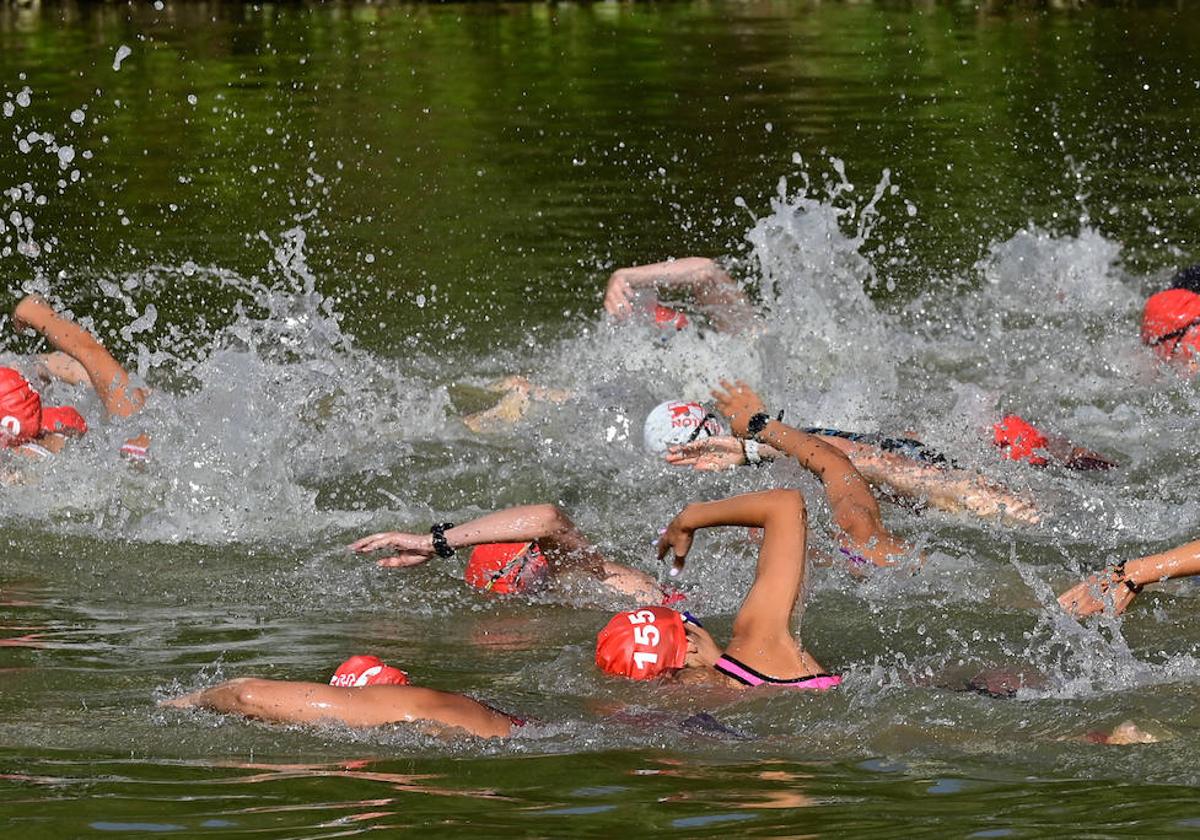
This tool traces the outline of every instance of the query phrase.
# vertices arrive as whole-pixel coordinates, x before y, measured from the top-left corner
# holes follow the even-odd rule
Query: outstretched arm
[[[619,269],[610,276],[605,294],[604,307],[609,314],[618,318],[626,318],[631,314],[633,290],[643,288],[683,288],[689,291],[698,305],[710,308],[714,326],[721,331],[733,330],[742,325],[752,312],[744,293],[730,275],[713,260],[699,257],[687,257],[680,259]]]
[[[19,302],[13,312],[13,324],[18,330],[27,327],[43,335],[52,346],[79,362],[85,370],[96,392],[109,414],[118,417],[128,417],[143,408],[147,393],[141,388],[131,388],[128,374],[95,337],[77,324],[60,315],[40,296],[30,294]]]
[[[451,548],[462,548],[484,543],[538,541],[544,556],[553,566],[589,564],[598,568],[604,559],[595,547],[559,507],[551,503],[515,507],[488,514],[446,530],[443,535]],[[410,566],[425,562],[436,555],[431,533],[380,532],[356,541],[349,548],[356,553],[367,553],[383,549],[398,549],[397,554],[379,560],[381,566]]]
[[[485,543],[537,541],[544,556],[556,574],[571,568],[580,568],[620,592],[655,603],[662,595],[654,579],[642,572],[605,559],[601,553],[579,529],[562,509],[552,503],[514,507],[485,515],[443,532],[447,542],[452,549]],[[366,537],[350,545],[352,551],[363,553],[384,549],[397,549],[396,553],[378,561],[382,566],[411,566],[425,562],[435,556],[432,535],[397,532],[383,532]]]
[[[834,519],[854,550],[878,565],[890,565],[889,557],[907,552],[908,548],[884,527],[878,504],[866,480],[842,451],[820,439],[776,420],[770,420],[757,437],[772,447],[792,457],[821,480],[828,496]],[[743,382],[732,384],[722,380],[722,389],[712,391],[719,411],[729,418],[734,433],[740,437],[747,437],[747,424],[752,415],[766,413],[761,399]]]
[[[732,639],[727,651],[751,666],[770,674],[789,675],[815,672],[820,668],[799,646],[791,634],[791,616],[800,595],[804,579],[807,526],[804,499],[798,490],[777,489],[742,495],[719,501],[689,504],[669,525],[659,544],[660,559],[673,552],[675,568],[681,568],[691,547],[694,532],[702,528],[730,525],[761,528],[763,533],[755,579],[735,618]]]
[[[314,724],[340,722],[353,727],[371,727],[401,722],[434,723],[439,735],[443,727],[453,727],[481,737],[504,737],[511,734],[512,719],[462,695],[419,687],[387,685],[357,687],[339,687],[313,682],[294,682],[241,677],[205,690],[167,701],[163,705],[178,708],[197,707],[274,722]]]
[[[1060,605],[1073,615],[1080,617],[1103,611],[1110,600],[1114,613],[1118,615],[1124,611],[1143,586],[1157,582],[1200,574],[1200,539],[1168,550],[1111,567],[1064,592],[1058,599]]]

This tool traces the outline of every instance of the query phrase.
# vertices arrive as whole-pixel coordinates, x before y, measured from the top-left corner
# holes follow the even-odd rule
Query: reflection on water
[[[1075,624],[1052,608],[1052,592],[1085,571],[1196,536],[1189,443],[1199,431],[1195,384],[1163,370],[1136,340],[1140,301],[1196,253],[1194,17],[1168,8],[1048,11],[752,4],[400,6],[73,5],[0,7],[0,261],[12,286],[42,291],[87,319],[156,391],[144,421],[156,442],[152,461],[134,472],[114,455],[125,429],[101,423],[67,457],[25,467],[30,483],[5,489],[0,566],[0,811],[29,836],[220,831],[326,837],[382,828],[553,835],[643,830],[892,836],[899,830],[982,837],[1075,825],[1146,834],[1193,828],[1199,623],[1190,584],[1145,593],[1126,619]],[[584,585],[529,602],[480,596],[462,582],[463,558],[383,571],[342,548],[364,532],[463,519],[506,504],[556,500],[614,558],[654,572],[651,538],[687,500],[794,482],[811,498],[814,551],[830,552],[829,512],[814,483],[786,465],[703,476],[669,469],[642,456],[635,429],[650,406],[674,396],[703,397],[718,376],[746,377],[797,422],[911,433],[1042,504],[1043,523],[1019,530],[934,512],[887,509],[888,523],[932,558],[920,574],[848,579],[836,565],[814,568],[804,642],[847,680],[839,692],[819,696],[731,695],[609,681],[592,668],[592,637],[613,606]],[[239,675],[318,680],[355,652],[374,652],[428,686],[464,691],[536,721],[509,742],[439,741],[404,728],[285,728],[155,707],[155,699]],[[756,329],[734,337],[688,330],[665,342],[597,320],[601,285],[612,266],[694,252],[722,256],[759,304]],[[1036,471],[996,459],[986,429],[1013,410],[1121,460],[1111,475]],[[683,583],[691,609],[723,637],[748,582],[754,549],[738,535],[705,535]],[[571,396],[534,407],[519,424],[476,436],[459,421],[496,377],[517,373]],[[57,384],[45,396],[97,414],[95,398]],[[1128,720],[1159,742],[1111,745]],[[4,333],[5,353],[37,349]],[[1128,801],[1155,800],[1131,817]]]

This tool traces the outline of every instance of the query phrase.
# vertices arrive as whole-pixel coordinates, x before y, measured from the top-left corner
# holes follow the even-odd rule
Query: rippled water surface
[[[54,4],[0,8],[0,270],[11,302],[39,290],[92,326],[156,393],[137,425],[153,434],[154,459],[136,471],[115,456],[129,428],[101,423],[63,458],[21,466],[0,518],[0,812],[14,836],[189,834],[319,837],[394,827],[501,834],[719,833],[977,836],[1194,832],[1200,625],[1187,581],[1142,594],[1126,618],[1077,624],[1051,608],[1053,593],[1089,570],[1196,538],[1196,385],[1160,368],[1136,339],[1142,299],[1200,253],[1195,176],[1200,163],[1200,19],[1184,6],[1078,10],[749,2],[646,5]],[[363,533],[465,518],[506,505],[555,500],[614,558],[653,571],[650,540],[685,502],[785,483],[809,496],[815,553],[830,549],[828,510],[817,484],[788,464],[710,476],[670,470],[640,452],[640,418],[661,399],[703,396],[720,376],[743,376],[798,422],[917,434],[959,461],[1040,500],[1043,523],[1018,529],[941,513],[884,508],[889,525],[932,557],[920,575],[882,572],[856,582],[839,567],[813,567],[804,642],[845,684],[830,695],[734,697],[606,680],[591,665],[593,636],[619,602],[582,585],[531,603],[479,597],[461,582],[461,559],[384,571],[343,549]],[[462,691],[534,720],[509,742],[439,741],[406,729],[292,728],[158,709],[156,700],[237,675],[322,680],[347,655],[368,650],[404,667],[422,684]],[[760,305],[750,336],[686,331],[668,340],[599,318],[602,286],[613,267],[689,254],[722,256]],[[987,438],[990,422],[1010,410],[1118,458],[1109,474],[1034,470],[998,459]],[[754,548],[735,533],[704,534],[683,581],[693,607],[723,638],[751,575]],[[487,382],[511,372],[573,392],[563,405],[538,405],[515,427],[474,435],[458,418],[488,403]],[[1012,700],[954,691],[981,669],[998,666],[1039,677]],[[1130,719],[1157,736],[1155,745],[1100,746],[1093,736]],[[58,384],[45,395],[99,417],[95,397]],[[0,324],[6,356],[39,349]]]

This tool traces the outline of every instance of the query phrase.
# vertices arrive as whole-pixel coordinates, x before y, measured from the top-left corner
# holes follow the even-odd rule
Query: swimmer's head
[[[656,326],[664,330],[671,330],[678,331],[688,327],[689,321],[685,314],[681,311],[656,303],[648,312]]]
[[[689,639],[683,615],[667,607],[650,606],[618,613],[597,635],[595,660],[598,667],[606,673],[640,680],[651,679],[682,669],[689,663]]]
[[[1041,455],[1035,454],[1036,450],[1044,449],[1048,442],[1047,438],[1029,422],[1017,415],[1008,415],[994,425],[994,444],[1005,450],[1003,457],[1013,460],[1022,460],[1035,465],[1042,466],[1047,464],[1047,459]]]
[[[330,680],[330,685],[342,687],[361,687],[375,685],[409,685],[409,679],[407,673],[399,669],[386,665],[378,657],[371,655],[355,655],[343,662],[334,673]]]
[[[1195,337],[1190,335],[1195,327],[1200,326],[1200,295],[1185,288],[1173,288],[1158,293],[1150,297],[1145,303],[1141,332],[1142,342],[1153,347],[1157,354],[1164,358],[1189,358],[1196,349]]]
[[[483,591],[504,594],[523,592],[543,581],[549,573],[549,567],[536,541],[512,543],[490,543],[477,545],[472,550],[464,576],[467,582]]]
[[[664,454],[671,445],[688,443],[702,438],[722,435],[727,433],[715,414],[706,411],[700,402],[673,400],[662,403],[654,408],[646,418],[643,429],[644,449],[653,454]]]
[[[9,367],[0,367],[0,437],[6,445],[20,445],[37,437],[42,431],[42,409],[40,395],[19,372]]]

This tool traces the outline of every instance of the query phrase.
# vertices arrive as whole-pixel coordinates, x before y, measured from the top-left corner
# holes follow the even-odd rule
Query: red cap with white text
[[[399,669],[386,665],[378,657],[371,655],[355,655],[343,662],[334,673],[330,680],[330,685],[342,687],[360,687],[376,685],[409,685],[409,679],[407,673]]]

